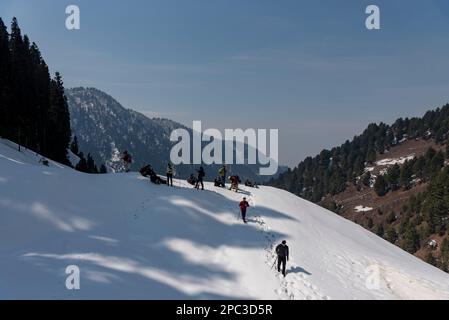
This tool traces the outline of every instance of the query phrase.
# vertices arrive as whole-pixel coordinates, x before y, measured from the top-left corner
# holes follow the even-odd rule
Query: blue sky
[[[148,114],[170,118],[191,126],[192,120],[202,120],[206,127],[225,128],[280,128],[280,163],[295,165],[306,156],[341,143],[357,134],[371,122],[393,121],[396,117],[422,115],[426,110],[440,106],[449,101],[449,2],[445,0],[384,0],[380,1],[348,0],[282,0],[162,0],[158,1],[140,0],[119,1],[115,0],[76,1],[54,0],[1,0],[0,15],[7,23],[16,15],[22,28],[38,44],[52,70],[63,74],[66,86],[93,86],[110,94],[125,106]],[[365,9],[370,3],[380,6],[382,30],[378,31],[365,30]],[[65,7],[70,4],[79,5],[81,12],[81,31],[65,30]]]

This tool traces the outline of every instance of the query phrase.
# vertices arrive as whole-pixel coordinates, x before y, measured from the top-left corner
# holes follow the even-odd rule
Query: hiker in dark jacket
[[[199,190],[199,186],[201,183],[201,187],[203,191],[204,189],[204,185],[203,181],[205,174],[204,168],[201,166],[197,172],[198,173],[197,177],[197,181],[195,187],[195,188]]]
[[[170,161],[167,166],[166,174],[167,178],[167,185],[173,187],[173,176],[174,172],[172,163]]]
[[[282,265],[282,273],[285,278],[286,274],[286,264],[289,259],[289,246],[288,248],[287,243],[284,239],[284,241],[276,247],[277,260],[277,264],[278,272],[281,272],[281,263]]]

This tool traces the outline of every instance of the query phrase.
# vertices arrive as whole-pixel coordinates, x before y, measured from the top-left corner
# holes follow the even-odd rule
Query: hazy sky
[[[62,72],[66,86],[93,86],[110,94],[126,107],[142,111],[151,116],[167,117],[191,126],[192,120],[202,120],[206,127],[227,128],[280,128],[280,163],[295,165],[306,156],[341,143],[357,134],[371,122],[385,121],[389,123],[399,116],[421,115],[428,109],[438,107],[449,101],[449,0],[413,0],[320,0],[177,0],[130,0],[126,1],[96,0],[69,1],[61,0],[0,0],[0,16],[8,23],[16,15],[23,31],[38,44],[52,70]],[[81,8],[81,31],[68,31],[65,27],[65,7],[74,3]],[[381,8],[381,31],[368,31],[365,27],[365,7],[374,3]]]

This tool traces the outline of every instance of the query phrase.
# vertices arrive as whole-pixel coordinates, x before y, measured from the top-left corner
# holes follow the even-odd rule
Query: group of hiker
[[[201,190],[204,190],[204,183],[205,171],[203,167],[201,166],[200,168],[195,171],[197,171],[197,175],[191,174],[189,178],[188,177],[187,182],[199,190],[201,184]]]
[[[169,186],[173,186],[173,180],[174,172],[173,165],[169,162],[167,166],[166,177],[166,181],[157,174],[151,165],[147,165],[141,168],[139,171],[142,176],[150,178],[150,181],[156,184],[166,184]],[[124,172],[129,172],[133,161],[132,157],[128,151],[124,151],[121,156],[121,160],[123,165]]]
[[[145,177],[149,177],[153,183],[162,184],[166,184],[173,187],[174,167],[172,163],[168,161],[166,172],[166,180],[164,180],[158,176],[150,165],[148,165],[140,169],[140,173]],[[236,175],[227,176],[228,170],[225,164],[219,168],[217,177],[214,181],[214,186],[219,187],[226,188],[226,180],[228,179],[231,185],[229,190],[239,191],[239,184],[242,184],[240,177]],[[204,190],[204,178],[206,174],[204,169],[201,165],[196,171],[196,175],[192,174],[190,176],[187,180],[187,182],[199,190]],[[123,164],[123,169],[125,172],[129,172],[134,159],[127,150],[122,153],[121,159]],[[257,184],[247,179],[245,182],[245,186],[254,188],[258,188]]]
[[[140,169],[140,174],[145,177],[149,177],[151,182],[155,183],[156,184],[167,184],[169,183],[169,179],[165,180],[158,176],[154,170],[151,165],[147,165]]]
[[[168,162],[166,170],[166,180],[160,177],[154,170],[151,165],[147,165],[140,169],[141,176],[149,177],[151,182],[158,184],[165,184],[173,187],[174,167],[172,163]],[[224,165],[218,170],[218,176],[214,181],[214,186],[217,187],[226,188],[226,180],[228,179],[231,185],[229,189],[238,192],[241,181],[239,175],[232,175],[227,178],[228,168]],[[289,258],[289,248],[285,240],[275,248],[277,259],[272,267],[274,267],[277,262],[277,270],[282,273],[285,278],[286,274],[286,265]],[[204,178],[206,174],[204,169],[201,165],[196,171],[197,175],[191,174],[187,181],[187,182],[195,187],[195,189],[204,190]],[[239,204],[240,212],[242,220],[246,224],[248,223],[247,216],[247,211],[250,205],[245,196]],[[129,172],[133,161],[131,156],[128,151],[124,151],[121,158],[125,172]],[[257,184],[247,179],[245,182],[245,186],[254,188],[258,188]]]

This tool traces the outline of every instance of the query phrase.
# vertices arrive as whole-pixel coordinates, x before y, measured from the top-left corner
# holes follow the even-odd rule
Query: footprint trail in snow
[[[280,299],[299,300],[330,300],[330,297],[322,294],[318,288],[307,280],[311,276],[298,265],[294,263],[294,259],[290,258],[289,265],[287,271],[287,275],[284,279],[283,275],[277,272],[277,257],[275,253],[275,248],[278,240],[275,235],[271,230],[270,226],[266,222],[260,215],[253,215],[253,220],[249,220],[258,224],[261,234],[262,232],[266,242],[264,249],[265,253],[265,264],[272,269],[273,273],[280,281],[280,288],[276,290],[276,293]],[[256,209],[256,203],[254,195],[251,193],[249,197],[249,201],[252,208]],[[300,270],[298,271],[292,271],[293,270]]]

